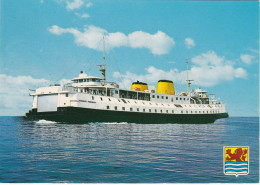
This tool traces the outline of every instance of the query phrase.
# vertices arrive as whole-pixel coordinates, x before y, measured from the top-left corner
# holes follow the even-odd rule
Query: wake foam
[[[54,124],[58,122],[46,120],[42,119],[43,120],[33,121],[37,124]]]

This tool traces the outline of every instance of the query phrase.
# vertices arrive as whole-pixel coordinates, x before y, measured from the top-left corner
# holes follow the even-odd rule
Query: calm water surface
[[[246,118],[233,117],[216,121],[214,124],[137,124],[117,123],[69,124],[61,124],[44,120],[38,121],[31,121],[25,120],[21,117],[0,117],[0,182],[89,182],[96,183],[101,182],[105,183],[114,182],[136,183],[193,182],[259,182],[259,118],[250,117]],[[227,176],[223,174],[223,146],[250,146],[250,174],[246,176]]]

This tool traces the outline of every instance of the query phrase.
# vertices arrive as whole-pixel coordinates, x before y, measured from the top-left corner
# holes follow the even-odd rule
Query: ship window
[[[146,104],[144,102],[141,103]]]
[[[164,104],[160,104],[163,106],[164,106]]]
[[[159,111],[162,113],[162,110]]]
[[[159,96],[157,96],[157,99],[159,99]]]
[[[184,99],[185,101],[185,98]]]
[[[108,98],[109,101],[112,101],[110,100],[112,99]]]
[[[131,109],[130,107],[130,111],[133,111],[132,107]]]
[[[149,104],[152,105],[152,103]]]
[[[207,112],[208,114],[208,111]]]
[[[172,110],[172,113],[174,113],[174,110]]]
[[[189,100],[189,98],[186,99]]]
[[[124,99],[120,99],[125,103],[127,103]]]
[[[156,105],[158,105],[157,102]]]
[[[166,113],[168,113],[168,110],[166,110]]]
[[[198,112],[201,113],[201,111]]]
[[[164,96],[160,97],[163,99],[164,99]]]
[[[166,99],[168,99],[168,96],[166,96]]]
[[[149,112],[151,112],[151,109],[149,109]]]
[[[177,107],[182,108],[182,106],[178,104],[173,104]]]
[[[155,98],[155,95],[152,95],[152,98]]]
[[[115,94],[118,94],[118,90],[117,91],[116,89]]]
[[[80,92],[83,93],[83,89],[80,89]]]
[[[183,111],[180,112],[183,113]]]
[[[66,93],[66,97],[68,97],[68,93]]]
[[[83,82],[83,79],[79,79],[79,82]]]
[[[155,112],[157,112],[157,109],[155,109]]]
[[[145,109],[143,109],[143,112],[145,112]]]
[[[134,102],[137,104],[137,102],[135,100]]]
[[[176,97],[176,100],[178,100],[178,97]]]
[[[139,111],[139,108],[137,108],[137,111]]]
[[[120,102],[119,98],[118,101]]]
[[[95,82],[96,80],[97,79],[92,79],[92,82]]]
[[[107,106],[107,109],[109,109],[109,106]]]
[[[171,102],[173,102],[173,98],[171,98]]]
[[[100,97],[101,101],[103,101],[102,97]]]
[[[166,105],[171,106],[169,104]]]
[[[204,111],[203,112],[204,114]]]
[[[182,98],[179,99],[182,100]]]
[[[191,112],[192,114],[192,111]]]
[[[115,106],[114,109],[117,110],[117,106]]]
[[[185,112],[188,114],[188,111]]]
[[[125,107],[122,107],[122,110],[125,110]]]
[[[94,100],[94,96],[92,96],[92,100]]]
[[[130,103],[130,101],[126,101],[129,103]]]

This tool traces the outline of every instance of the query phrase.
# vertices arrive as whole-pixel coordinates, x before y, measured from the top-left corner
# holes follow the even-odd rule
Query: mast
[[[102,85],[105,86],[106,84],[106,71],[105,56],[105,45],[104,34],[103,36],[103,68],[100,68],[101,73],[102,71],[103,79],[104,81]],[[100,67],[102,66],[101,64]]]
[[[188,77],[188,57],[186,58],[187,70],[187,81],[186,79],[187,83],[187,95],[189,95],[189,89],[191,82],[192,81],[194,80],[189,80]]]

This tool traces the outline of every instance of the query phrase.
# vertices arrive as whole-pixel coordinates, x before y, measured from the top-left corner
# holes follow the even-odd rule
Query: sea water
[[[117,123],[63,124],[45,120],[28,121],[20,117],[0,117],[0,182],[33,183],[80,182],[91,183],[183,183],[218,182],[222,183],[253,182],[259,182],[259,117],[233,117],[226,119],[221,119],[211,124],[139,124]],[[249,174],[244,176],[228,176],[223,173],[223,146],[249,146]]]

